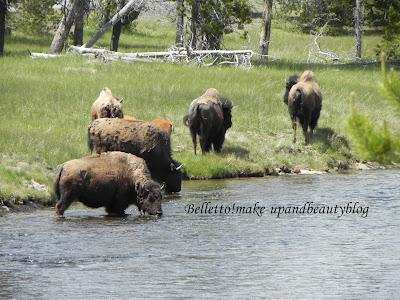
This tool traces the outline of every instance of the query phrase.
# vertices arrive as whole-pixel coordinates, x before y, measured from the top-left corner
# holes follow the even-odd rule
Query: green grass
[[[0,156],[0,197],[13,199],[28,197],[41,200],[48,199],[48,195],[28,188],[26,183],[33,179],[37,182],[50,186],[52,181],[52,167],[71,159],[89,155],[86,143],[86,130],[90,120],[89,115],[90,106],[104,86],[111,88],[114,94],[124,98],[124,112],[145,120],[164,118],[172,120],[176,125],[172,140],[174,157],[185,164],[185,171],[189,178],[217,178],[250,175],[256,176],[281,165],[304,168],[325,169],[340,161],[351,161],[357,156],[346,137],[345,122],[350,113],[350,93],[355,92],[359,111],[371,117],[372,121],[381,124],[385,119],[392,132],[399,132],[398,115],[387,105],[378,92],[377,86],[380,79],[380,71],[378,67],[328,65],[305,65],[306,51],[304,47],[312,39],[308,36],[276,29],[273,33],[271,48],[272,54],[283,59],[267,65],[254,67],[250,70],[228,67],[199,68],[194,66],[156,63],[151,64],[99,63],[94,60],[70,54],[56,59],[46,60],[33,60],[26,56],[26,49],[39,52],[46,52],[51,40],[51,36],[31,37],[17,33],[6,40],[6,56],[0,59]],[[234,102],[233,127],[228,131],[222,155],[194,156],[188,129],[181,122],[191,101],[210,87],[215,87]],[[323,105],[315,144],[304,146],[302,132],[298,132],[298,144],[292,145],[292,130],[287,108],[282,101],[285,79],[294,72],[300,73],[306,68],[311,68],[315,72],[324,96]],[[136,34],[121,36],[121,51],[143,51],[167,49],[174,41],[174,24],[144,21],[139,23]],[[254,24],[249,27],[251,41],[247,42],[234,33],[223,42],[229,48],[249,48],[257,50],[258,26]],[[334,51],[350,51],[352,47],[352,37],[324,37],[323,42]],[[373,58],[373,49],[379,37],[367,36],[364,43],[365,53]],[[100,40],[99,46],[107,47],[109,35]]]

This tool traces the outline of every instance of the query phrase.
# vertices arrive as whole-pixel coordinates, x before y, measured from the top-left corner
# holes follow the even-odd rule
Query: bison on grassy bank
[[[314,73],[311,71],[307,70],[295,81],[296,76],[291,76],[288,80],[286,86],[286,91],[284,97],[284,101],[288,106],[288,110],[292,121],[292,125],[294,132],[293,143],[296,143],[296,136],[297,120],[302,127],[305,139],[305,143],[308,144],[313,135],[313,131],[317,124],[322,106],[322,97],[320,89],[316,81]],[[310,132],[308,134],[308,128],[310,128]]]
[[[197,146],[197,135],[199,135],[200,141],[200,146],[203,154],[210,151],[212,146],[215,152],[220,152],[225,138],[225,133],[232,125],[232,118],[231,111],[233,106],[231,101],[220,96],[219,92],[215,88],[210,88],[201,96],[197,99],[193,100],[189,108],[189,112],[183,119],[184,124],[189,127],[194,148],[194,153],[197,154],[196,148]]]
[[[99,118],[122,118],[124,117],[122,109],[122,102],[118,98],[113,96],[111,90],[106,87],[101,91],[99,96],[96,100],[92,105],[91,110],[91,119],[92,121]]]
[[[88,128],[88,145],[91,151],[95,150],[97,154],[108,151],[121,151],[137,155],[145,160],[153,178],[160,183],[165,181],[165,188],[166,192],[179,192],[181,189],[182,176],[181,169],[181,164],[172,159],[171,151],[170,136],[164,131],[155,125],[142,121],[131,121],[115,118],[102,118],[92,122]]]
[[[54,188],[56,196],[58,200],[56,204],[56,214],[62,216],[71,203],[76,200],[81,202],[87,206],[92,208],[105,207],[107,213],[113,215],[124,215],[124,211],[129,205],[134,204],[138,207],[139,211],[153,215],[162,215],[161,205],[162,195],[160,186],[157,182],[153,181],[144,160],[128,153],[118,152],[109,152],[98,155],[69,161],[59,166],[56,174]]]

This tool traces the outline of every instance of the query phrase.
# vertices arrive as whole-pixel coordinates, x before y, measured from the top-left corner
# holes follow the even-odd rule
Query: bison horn
[[[176,170],[180,170],[183,166],[183,164],[180,164],[177,168],[176,166]]]
[[[124,98],[120,98],[118,99],[121,104],[124,100]]]
[[[161,190],[164,190],[165,189],[165,185],[164,182],[161,186]]]

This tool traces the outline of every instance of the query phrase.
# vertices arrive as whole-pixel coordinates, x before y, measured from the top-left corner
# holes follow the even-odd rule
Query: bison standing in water
[[[165,131],[154,125],[146,122],[136,120],[132,121],[116,118],[103,118],[95,120],[91,123],[88,129],[88,145],[91,151],[95,150],[97,154],[108,151],[121,151],[137,155],[145,160],[153,178],[159,182],[165,182],[165,188],[166,192],[179,192],[181,189],[182,176],[181,169],[182,165],[174,160],[173,161],[171,153],[170,136]]]
[[[99,96],[96,100],[92,105],[91,110],[91,119],[92,121],[99,118],[122,118],[124,117],[122,109],[122,100],[120,100],[116,97],[112,95],[112,93],[110,89],[106,87],[101,91]]]
[[[220,152],[225,138],[225,133],[232,125],[232,118],[231,111],[233,106],[231,101],[220,96],[219,92],[215,88],[210,88],[201,96],[197,99],[193,100],[189,108],[189,113],[183,119],[184,124],[189,127],[194,147],[194,152],[196,155],[197,139],[197,135],[199,135],[201,149],[203,154],[210,151],[212,146],[215,152]]]
[[[322,106],[322,96],[314,74],[312,71],[306,70],[297,80],[297,76],[290,76],[286,83],[286,91],[284,97],[284,101],[288,106],[289,113],[291,118],[294,132],[293,143],[296,143],[296,134],[297,120],[301,124],[306,143],[307,145],[313,135],[313,131],[317,124]],[[310,128],[310,133],[308,133],[308,128]]]
[[[131,204],[135,204],[138,208],[140,212],[144,212],[153,215],[162,215],[161,204],[162,195],[160,185],[151,179],[150,173],[146,165],[144,160],[128,153],[118,152],[109,152],[96,156],[86,157],[69,161],[59,166],[55,179],[54,189],[58,200],[56,204],[56,214],[63,215],[73,201],[77,200],[89,207],[96,208],[104,206],[107,212],[112,215],[123,215],[126,208]]]

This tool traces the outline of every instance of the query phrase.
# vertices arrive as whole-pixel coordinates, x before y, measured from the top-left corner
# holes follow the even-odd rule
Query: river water
[[[308,299],[329,298],[390,299],[400,298],[400,171],[369,171],[350,175],[304,175],[267,178],[185,182],[180,196],[168,196],[163,204],[164,217],[139,216],[135,207],[128,208],[129,216],[122,218],[108,218],[102,209],[93,210],[77,205],[67,210],[63,219],[56,218],[54,210],[41,210],[28,213],[10,214],[0,219],[0,299],[86,299],[181,298],[249,299],[262,298],[304,298]],[[323,209],[336,207],[336,213],[325,213]],[[262,216],[257,216],[261,209],[255,206],[265,206]],[[244,211],[235,211],[240,205]],[[295,214],[291,207],[299,208]]]

